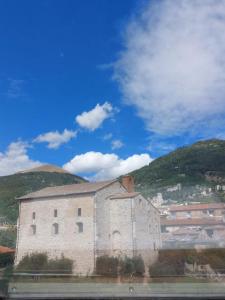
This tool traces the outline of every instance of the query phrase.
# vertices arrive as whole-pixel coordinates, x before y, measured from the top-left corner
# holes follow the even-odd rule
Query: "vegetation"
[[[111,276],[115,277],[119,275],[131,276],[132,275],[139,276],[143,276],[144,272],[145,272],[145,268],[143,260],[141,256],[136,256],[132,258],[128,257],[122,258],[113,257],[105,256],[101,256],[97,258],[96,265],[96,273],[99,275],[107,276]]]
[[[214,271],[225,274],[225,249],[206,249],[199,251],[194,250],[196,249],[180,249],[178,250],[160,250],[159,253],[158,260],[154,264],[149,267],[149,273],[151,277],[172,276],[179,276],[185,274],[185,263],[192,264],[205,265],[209,264]]]
[[[172,198],[183,199],[185,198],[185,192],[188,196],[189,192],[194,192],[197,185],[208,187],[214,187],[218,184],[225,184],[225,141],[221,140],[213,139],[211,140],[198,142],[190,146],[180,148],[160,158],[156,159],[147,166],[144,167],[131,173],[132,176],[134,176],[136,188],[142,192],[146,196],[154,195],[158,192],[166,193],[166,188],[181,183],[184,188],[179,195],[179,191],[172,194]],[[224,200],[224,193],[217,193],[215,192],[213,196],[214,197],[213,201],[217,201]],[[201,201],[203,199],[197,199]]]
[[[13,265],[14,261],[14,253],[0,253],[0,268],[5,268],[10,266]]]
[[[117,276],[118,272],[119,263],[119,259],[116,257],[111,257],[104,255],[106,256],[103,256],[97,257],[96,264],[96,272],[98,275],[109,276]]]
[[[34,273],[37,274],[43,273],[50,274],[72,274],[73,263],[72,260],[68,259],[63,256],[60,258],[52,259],[48,259],[48,257],[46,253],[32,253],[34,254],[27,255],[23,257],[23,258],[17,266],[16,268],[16,272]]]
[[[20,173],[8,176],[4,176],[0,177],[0,222],[1,218],[5,221],[11,224],[15,224],[18,217],[18,201],[16,198],[43,188],[49,186],[55,186],[76,183],[85,182],[82,178],[68,173],[46,172],[33,172],[29,173]]]
[[[11,248],[15,248],[16,246],[16,234],[17,236],[16,228],[11,228],[13,229],[4,230],[0,231],[0,245],[3,246]]]
[[[136,256],[132,258],[126,257],[122,260],[120,261],[121,271],[120,269],[121,274],[126,275],[132,275],[139,276],[143,276],[145,269],[144,262],[141,256]]]

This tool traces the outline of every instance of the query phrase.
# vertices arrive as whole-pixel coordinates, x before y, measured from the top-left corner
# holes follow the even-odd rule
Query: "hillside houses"
[[[225,245],[224,241],[225,231],[225,203],[198,203],[200,204],[178,205],[172,205],[168,207],[167,216],[161,216],[161,225],[163,244],[166,249],[171,247],[177,248],[194,247],[222,247]]]

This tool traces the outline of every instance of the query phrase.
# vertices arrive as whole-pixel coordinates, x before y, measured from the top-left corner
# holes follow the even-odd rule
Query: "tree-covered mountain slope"
[[[86,181],[82,178],[53,168],[47,168],[44,165],[42,170],[39,166],[38,170],[22,172],[12,175],[0,177],[0,218],[9,222],[15,224],[18,214],[18,200],[15,198],[23,195],[40,189],[49,186],[54,186],[70,184],[75,183],[80,183]]]
[[[163,194],[163,198],[167,200],[186,201],[220,201],[224,199],[225,179],[225,141],[221,140],[213,139],[212,140],[202,141],[196,143],[190,146],[183,147],[155,160],[148,165],[131,173],[134,176],[136,188],[141,191],[147,196],[151,197],[156,195],[159,192]]]

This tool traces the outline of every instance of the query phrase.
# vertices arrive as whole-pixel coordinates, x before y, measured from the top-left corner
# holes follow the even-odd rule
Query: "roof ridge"
[[[114,179],[113,180],[101,181],[97,182],[93,182],[75,183],[67,185],[53,186],[46,187],[37,191],[32,192],[25,195],[17,198],[19,200],[31,199],[38,198],[48,197],[57,196],[71,195],[74,194],[91,193],[96,192],[118,180]]]

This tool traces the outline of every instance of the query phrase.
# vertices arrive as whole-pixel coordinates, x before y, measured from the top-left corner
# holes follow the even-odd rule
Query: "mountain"
[[[156,159],[147,166],[144,167],[131,173],[134,177],[137,190],[141,191],[146,196],[151,198],[159,193],[163,194],[163,199],[181,202],[185,201],[189,202],[198,201],[223,201],[225,200],[223,188],[225,191],[225,141],[216,139],[212,139],[210,140],[198,142],[192,145],[180,148],[166,155]]]
[[[18,172],[18,174],[22,173],[26,173],[41,172],[52,172],[59,173],[72,174],[67,171],[57,166],[48,164],[44,164],[46,165],[43,165],[33,168],[25,170]]]
[[[18,216],[18,202],[15,198],[23,195],[40,189],[49,186],[54,186],[85,182],[83,178],[69,173],[58,167],[50,165],[44,165],[39,167],[21,172],[12,175],[6,176],[0,176],[0,222],[1,218],[5,220],[10,223],[15,224]]]

